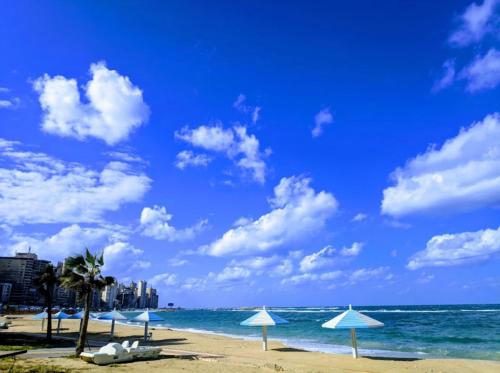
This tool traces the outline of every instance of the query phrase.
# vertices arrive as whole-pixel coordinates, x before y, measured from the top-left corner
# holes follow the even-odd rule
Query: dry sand
[[[349,356],[304,351],[288,348],[280,342],[270,341],[268,352],[261,351],[261,342],[243,340],[213,335],[157,329],[153,331],[153,344],[163,346],[162,358],[158,360],[137,362],[101,367],[72,358],[52,358],[21,361],[17,364],[48,364],[62,366],[78,371],[105,372],[111,371],[116,372],[236,372],[240,373],[281,371],[290,372],[476,372],[481,373],[500,372],[500,362],[452,359],[430,360],[400,360],[365,358],[353,359]],[[21,332],[40,333],[41,322],[25,318],[14,320],[8,331],[0,331],[0,344],[3,332]],[[127,339],[131,341],[142,337],[143,329],[131,326],[117,325],[115,331],[117,342]],[[89,321],[89,339],[94,340],[108,340],[110,325],[101,322]],[[75,337],[80,320],[63,320],[61,336]]]

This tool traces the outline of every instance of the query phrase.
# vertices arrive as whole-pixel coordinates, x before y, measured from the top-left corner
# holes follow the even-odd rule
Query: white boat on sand
[[[157,359],[161,351],[161,347],[151,347],[139,346],[139,342],[135,341],[130,347],[128,341],[124,341],[121,345],[118,343],[110,343],[100,348],[98,352],[85,352],[81,353],[80,358],[85,361],[99,365],[104,365],[116,363],[128,362],[138,360]]]

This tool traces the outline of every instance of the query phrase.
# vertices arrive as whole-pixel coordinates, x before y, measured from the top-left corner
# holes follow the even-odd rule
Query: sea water
[[[358,344],[361,354],[375,356],[433,358],[462,358],[500,360],[500,305],[438,305],[432,306],[359,306],[357,310],[384,323],[384,328],[357,330]],[[322,329],[321,324],[346,310],[346,307],[324,307],[268,307],[269,310],[288,320],[289,324],[269,328],[269,338],[281,341],[290,347],[314,351],[345,354],[351,353],[351,342],[349,330]],[[261,328],[241,326],[239,323],[254,314],[255,310],[243,309],[183,309],[172,312],[158,312],[165,320],[161,322],[150,323],[150,327],[178,329],[203,333],[212,333],[249,339],[260,339]],[[139,312],[124,313],[132,319]]]

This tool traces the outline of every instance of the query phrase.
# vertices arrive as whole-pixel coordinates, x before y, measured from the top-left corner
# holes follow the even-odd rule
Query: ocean
[[[354,308],[384,323],[385,327],[377,329],[357,329],[359,352],[364,355],[409,358],[459,358],[500,360],[500,305],[438,305],[434,306],[362,306]],[[269,310],[288,320],[289,324],[269,328],[269,338],[281,341],[290,347],[329,353],[351,354],[349,330],[334,330],[321,328],[321,324],[344,311],[346,307],[331,307],[268,307]],[[254,314],[253,310],[231,309],[185,309],[172,312],[158,312],[166,321],[151,323],[152,328],[168,328],[205,333],[212,333],[249,339],[261,339],[261,328],[240,326],[240,322]],[[126,312],[126,316],[133,317],[140,312]],[[135,324],[129,320],[127,324]]]

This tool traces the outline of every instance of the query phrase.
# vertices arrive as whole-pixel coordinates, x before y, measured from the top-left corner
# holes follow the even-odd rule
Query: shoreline
[[[343,345],[329,344],[314,341],[310,341],[295,339],[286,339],[282,338],[268,337],[268,340],[278,342],[290,348],[302,349],[306,351],[322,353],[334,355],[351,356],[352,352],[350,346]],[[412,352],[376,349],[368,349],[358,348],[361,355],[368,357],[395,358],[438,359],[461,359],[487,361],[496,361],[485,359],[472,359],[456,357],[435,357],[437,356],[425,357],[431,354],[423,352]],[[249,336],[227,333],[213,331],[204,329],[188,328],[181,328],[166,326],[158,326],[150,324],[150,330],[170,330],[183,333],[183,332],[195,334],[219,336],[238,340],[258,342],[262,340],[260,336]],[[115,321],[116,325],[120,324],[124,326],[135,327],[143,329],[143,325],[119,321]],[[111,321],[101,320],[92,320],[109,324]]]
[[[262,352],[260,340],[246,340],[239,338],[154,327],[151,344],[162,348],[162,358],[158,360],[144,361],[113,365],[113,371],[122,372],[140,372],[146,370],[153,372],[171,371],[176,372],[231,373],[235,371],[239,373],[284,371],[291,372],[327,372],[333,369],[337,372],[394,372],[409,371],[421,373],[430,371],[449,372],[461,372],[466,371],[482,373],[496,372],[500,371],[500,362],[495,361],[464,359],[389,358],[364,356],[354,361],[351,356],[329,353],[307,351],[287,346],[281,342],[273,339],[269,341],[269,351]],[[23,364],[57,365],[76,372],[90,369],[97,372],[109,372],[110,367],[102,367],[91,365],[80,360],[65,357],[17,359]],[[0,339],[2,333],[27,333],[40,334],[41,321],[31,320],[29,316],[13,320],[9,329],[0,331]],[[115,330],[116,342],[142,340],[143,334],[142,326],[116,322]],[[110,327],[109,322],[90,320],[88,334],[89,340],[105,342],[109,340]],[[61,337],[77,338],[78,334],[79,320],[62,320]]]

